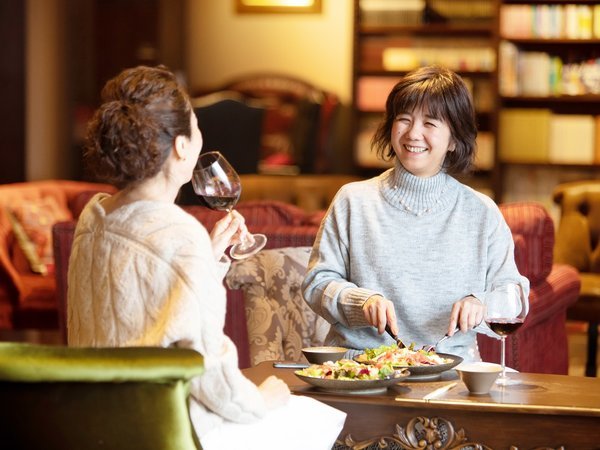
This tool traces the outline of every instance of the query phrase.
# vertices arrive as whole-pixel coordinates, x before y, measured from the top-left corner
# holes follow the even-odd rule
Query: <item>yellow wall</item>
[[[239,14],[235,12],[234,0],[187,0],[188,15],[186,47],[187,74],[190,90],[210,89],[242,74],[254,72],[275,72],[293,75],[306,80],[321,88],[336,93],[343,103],[349,104],[351,99],[352,55],[352,29],[353,23],[352,0],[324,0],[322,14]]]

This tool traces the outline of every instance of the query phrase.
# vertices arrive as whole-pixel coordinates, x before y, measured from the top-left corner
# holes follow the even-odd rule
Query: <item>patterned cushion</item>
[[[37,274],[47,275],[47,269],[40,259],[34,242],[29,238],[22,225],[18,220],[13,213],[7,210],[6,213],[11,223],[13,232],[15,236],[15,245],[12,251],[12,258],[15,268],[22,273],[26,271],[26,268]]]
[[[36,250],[39,262],[31,263],[31,270],[39,274],[38,267],[40,263],[48,267],[52,267],[54,263],[52,244],[52,233],[51,229],[54,223],[71,219],[72,217],[70,210],[65,206],[61,205],[54,197],[48,196],[22,203],[23,204],[13,206],[12,212]]]
[[[311,247],[287,247],[262,251],[252,258],[233,262],[225,280],[231,289],[243,289],[245,300],[245,307],[248,329],[251,365],[255,365],[265,360],[284,360],[299,361],[304,359],[301,350],[305,346],[322,345],[330,325],[310,309],[303,299],[301,292],[301,285],[307,266]]]

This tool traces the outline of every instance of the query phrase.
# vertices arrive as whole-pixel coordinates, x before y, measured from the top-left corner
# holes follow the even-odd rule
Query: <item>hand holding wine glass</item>
[[[507,377],[505,357],[506,336],[518,330],[524,323],[528,310],[528,300],[525,296],[521,287],[516,284],[508,284],[495,289],[489,295],[487,301],[487,310],[485,320],[487,324],[494,332],[500,336],[501,342],[501,361],[502,371],[495,384],[504,386],[516,384],[520,381]]]
[[[238,201],[241,193],[241,182],[238,174],[221,153],[215,151],[200,154],[196,168],[193,173],[192,182],[195,193],[202,198],[211,209],[220,210],[231,212]],[[245,241],[231,247],[230,256],[235,259],[242,259],[253,255],[259,251],[265,246],[267,239],[263,234],[247,235]]]

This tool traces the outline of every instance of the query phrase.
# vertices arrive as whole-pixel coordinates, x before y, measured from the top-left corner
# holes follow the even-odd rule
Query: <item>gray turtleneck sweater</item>
[[[489,198],[460,183],[443,171],[430,178],[415,177],[396,162],[396,167],[374,178],[342,186],[334,199],[322,223],[314,245],[303,287],[304,297],[313,310],[333,325],[327,339],[329,345],[342,345],[352,349],[371,348],[394,342],[386,335],[379,335],[376,329],[368,324],[362,312],[363,303],[373,294],[380,294],[394,303],[399,327],[399,336],[406,344],[414,342],[416,346],[434,343],[447,332],[452,304],[466,296],[473,295],[485,303],[492,298],[491,292],[506,284],[519,284],[528,297],[530,282],[519,274],[514,259],[514,246],[511,233],[497,205]],[[476,331],[497,336],[483,323],[468,333],[459,333],[444,342],[438,351],[462,356],[467,361],[480,359],[476,341]]]

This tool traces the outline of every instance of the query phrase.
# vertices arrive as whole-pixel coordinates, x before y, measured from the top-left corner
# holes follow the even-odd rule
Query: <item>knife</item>
[[[389,325],[386,325],[385,330],[388,334],[390,336],[394,339],[397,344],[399,348],[403,348],[407,347],[405,345],[398,336],[393,333],[392,333],[391,329]]]

